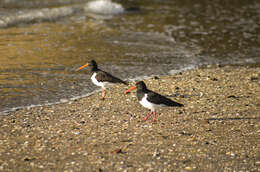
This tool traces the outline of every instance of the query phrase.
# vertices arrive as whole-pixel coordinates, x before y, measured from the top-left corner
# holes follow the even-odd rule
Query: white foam
[[[194,69],[197,67],[201,66],[199,65],[189,65],[185,67],[183,67],[180,69],[174,69],[169,71],[168,74],[171,75],[175,75],[177,73],[186,71]],[[151,75],[149,76],[145,75],[143,76],[139,76],[132,78],[128,78],[128,81],[135,82],[143,80],[147,80],[151,79],[155,76],[165,76],[163,75]]]
[[[110,0],[95,0],[97,1],[92,1],[88,3],[87,4],[85,8],[84,8],[87,12],[98,13],[98,14],[111,15],[119,14],[124,12],[124,9],[121,4],[115,3]]]
[[[199,65],[195,66],[197,65],[189,65],[187,66],[177,70],[174,69],[169,71],[168,73],[171,75],[173,75],[177,73],[189,70],[191,70],[197,67]]]

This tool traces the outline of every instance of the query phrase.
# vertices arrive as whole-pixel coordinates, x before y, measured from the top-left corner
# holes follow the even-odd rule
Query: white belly
[[[98,82],[96,79],[96,77],[97,73],[93,73],[93,75],[91,77],[92,82],[96,85],[100,87],[105,88],[105,84],[101,82]]]
[[[155,108],[154,104],[149,102],[148,100],[147,102],[147,94],[145,94],[143,98],[142,97],[141,101],[139,101],[142,106],[151,110],[152,111],[156,110],[155,109]]]
[[[139,101],[142,106],[151,110],[151,111],[155,111],[155,109],[160,107],[164,107],[166,105],[160,104],[156,104],[152,103],[147,100],[147,94],[145,94],[143,98],[142,97],[141,101]]]

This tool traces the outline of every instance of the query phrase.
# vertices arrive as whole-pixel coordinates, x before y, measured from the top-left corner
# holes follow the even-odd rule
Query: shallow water
[[[84,10],[84,1],[75,1],[72,5],[69,1],[56,1],[41,3],[37,1],[19,1],[19,6],[5,4],[5,11],[0,11],[6,16],[12,11],[30,14],[31,10],[35,10],[36,3],[38,9],[45,8],[53,10],[63,8],[65,4],[67,9],[78,9],[67,15],[61,14],[62,18],[56,16],[42,20],[20,19],[13,18],[13,24],[0,29],[0,111],[10,110],[15,107],[63,101],[68,98],[84,95],[96,89],[89,81],[89,70],[74,72],[76,68],[94,58],[99,63],[101,68],[121,78],[128,79],[144,76],[166,74],[176,71],[193,67],[204,64],[260,64],[260,2],[254,1],[232,0],[228,2],[219,0],[209,2],[202,0],[194,2],[181,0],[175,1],[159,1],[155,0],[135,1],[124,1],[124,8],[135,7],[122,14],[113,16],[97,16]],[[4,6],[0,2],[0,9]],[[25,5],[21,2],[31,3]]]

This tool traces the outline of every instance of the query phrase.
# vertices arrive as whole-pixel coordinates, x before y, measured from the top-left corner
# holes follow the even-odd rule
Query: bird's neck
[[[136,91],[139,92],[145,93],[149,92],[147,89],[143,88],[139,89]]]
[[[93,72],[97,72],[99,69],[96,67],[94,67],[94,69],[93,67],[91,71]]]

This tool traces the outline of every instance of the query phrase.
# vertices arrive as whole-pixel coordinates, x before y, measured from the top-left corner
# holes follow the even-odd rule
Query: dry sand
[[[255,68],[236,66],[225,66],[196,69],[171,76],[162,76],[145,81],[150,89],[167,96],[176,101],[184,104],[184,108],[170,108],[158,110],[158,121],[152,124],[148,121],[141,120],[149,112],[138,103],[135,92],[127,95],[123,94],[127,87],[120,85],[110,88],[104,101],[99,100],[100,93],[96,93],[88,97],[62,104],[24,109],[13,112],[6,116],[0,116],[0,171],[129,171],[260,171],[260,157],[259,153],[260,139],[260,68]]]

